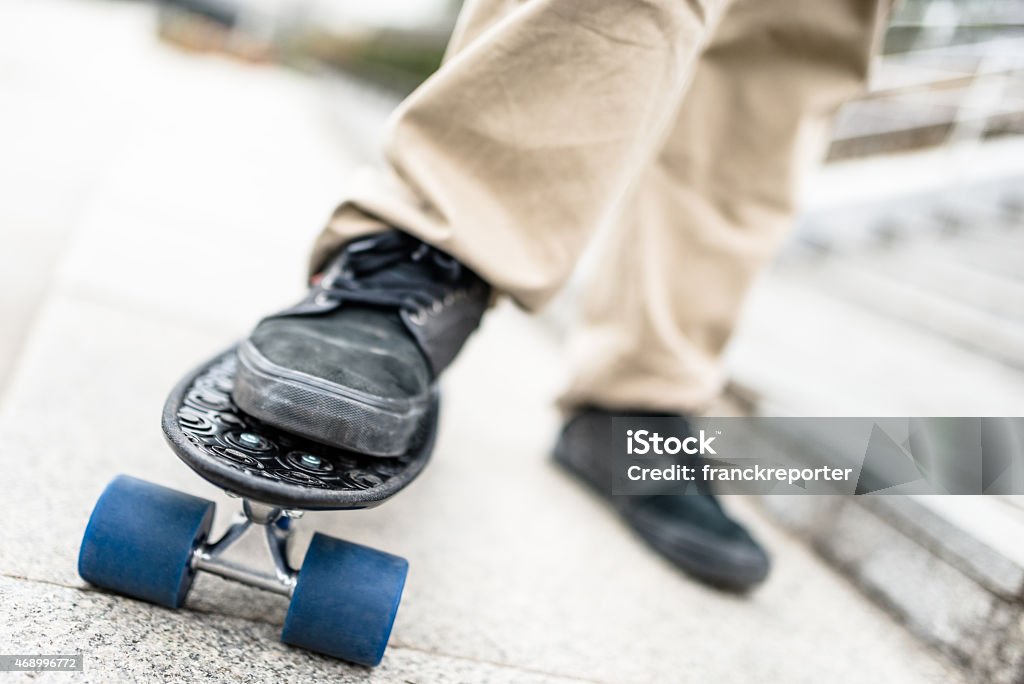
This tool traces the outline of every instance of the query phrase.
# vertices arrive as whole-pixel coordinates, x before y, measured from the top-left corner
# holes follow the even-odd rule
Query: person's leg
[[[663,151],[644,176],[598,258],[599,263],[584,291],[583,322],[570,341],[575,372],[562,406],[593,404],[613,409],[642,407],[687,413],[700,409],[721,387],[720,356],[734,326],[752,280],[771,257],[791,224],[799,181],[824,152],[831,117],[843,101],[864,87],[883,12],[874,0],[737,0],[728,10],[698,62],[694,78]]]
[[[621,219],[613,226],[586,291],[582,327],[573,335],[570,357],[578,368],[561,404],[570,414],[555,449],[555,460],[615,505],[629,525],[662,555],[703,582],[741,591],[762,582],[770,570],[769,556],[743,526],[731,518],[705,483],[688,495],[611,496],[613,418],[627,416],[635,429],[666,430],[681,437],[691,430],[685,417],[699,410],[720,388],[719,356],[730,335],[746,291],[759,268],[769,259],[791,221],[798,182],[805,169],[822,154],[830,117],[843,100],[864,86],[880,14],[875,2],[867,0],[735,0],[702,54],[671,134],[654,164],[647,170]],[[669,416],[653,423],[645,416]]]
[[[334,445],[380,455],[399,455],[411,447],[428,415],[436,380],[478,324],[492,289],[509,294],[526,307],[539,306],[565,281],[589,235],[656,152],[671,123],[702,40],[724,0],[527,0],[516,3],[487,0],[467,4],[445,63],[397,109],[387,135],[387,167],[354,187],[317,243],[313,259],[314,283],[306,301],[261,323],[240,347],[233,398],[242,410],[280,428]]]
[[[720,12],[721,0],[527,0],[519,2],[485,0],[466,3],[444,64],[398,108],[389,125],[385,142],[388,168],[362,174],[316,244],[311,262],[315,273],[344,242],[387,225],[397,227],[458,258],[496,288],[529,309],[541,305],[565,282],[589,236],[652,157],[667,132],[705,34]]]

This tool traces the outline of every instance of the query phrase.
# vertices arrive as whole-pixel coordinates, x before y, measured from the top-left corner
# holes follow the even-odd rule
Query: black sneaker
[[[671,434],[690,434],[689,425],[684,417],[638,411],[612,412],[587,407],[571,418],[564,426],[554,452],[554,460],[616,508],[622,517],[648,544],[674,564],[697,579],[719,588],[735,591],[745,591],[762,582],[769,573],[770,559],[763,547],[739,524],[724,512],[717,498],[705,487],[698,494],[617,496],[611,494],[612,472],[612,417],[620,416],[671,418],[680,422]],[[664,429],[663,423],[652,430]]]
[[[326,444],[375,455],[392,456],[404,454],[427,415],[437,377],[447,367],[479,323],[488,303],[490,288],[477,275],[450,256],[404,233],[392,231],[359,239],[346,245],[298,305],[262,320],[238,350],[239,365],[233,397],[239,408],[271,425]]]

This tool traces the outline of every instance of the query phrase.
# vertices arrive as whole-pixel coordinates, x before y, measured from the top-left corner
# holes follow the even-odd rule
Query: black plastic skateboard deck
[[[242,412],[231,399],[236,363],[235,351],[232,347],[185,376],[169,395],[164,407],[162,425],[165,436],[179,458],[203,478],[234,495],[282,508],[314,510],[354,509],[372,507],[386,500],[409,484],[423,469],[432,451],[439,407],[438,397],[435,391],[429,417],[412,450],[399,457],[377,457],[328,446],[273,428]]]

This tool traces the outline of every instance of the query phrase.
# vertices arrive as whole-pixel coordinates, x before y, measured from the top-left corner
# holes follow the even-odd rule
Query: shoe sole
[[[235,403],[245,412],[272,426],[328,445],[379,456],[400,456],[407,452],[429,408],[429,393],[423,396],[422,401],[389,399],[377,397],[275,364],[260,353],[252,343],[247,341],[241,344],[238,351],[238,367],[233,396]]]
[[[671,540],[652,527],[644,525],[643,521],[631,516],[625,507],[617,504],[615,496],[605,490],[586,473],[572,463],[560,441],[554,451],[552,460],[576,481],[583,484],[588,491],[617,512],[621,520],[649,546],[662,556],[692,577],[717,588],[736,593],[747,592],[765,580],[768,573],[763,566],[750,564],[746,565],[738,564],[728,567],[723,566],[720,559],[711,556],[707,544],[695,534],[691,534],[685,527],[675,528]]]

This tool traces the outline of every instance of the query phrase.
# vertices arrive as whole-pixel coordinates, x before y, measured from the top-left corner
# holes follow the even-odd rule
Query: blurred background
[[[290,302],[302,289],[306,251],[355,166],[374,161],[383,121],[396,103],[437,67],[461,2],[449,0],[169,0],[157,3],[104,0],[0,1],[0,377],[0,397],[9,425],[43,425],[52,354],[61,342],[103,347],[107,335],[132,338],[135,323],[90,318],[89,307],[113,302],[152,326],[163,320],[204,328],[217,341],[237,338],[260,315]],[[756,289],[728,357],[731,384],[715,412],[784,415],[1021,415],[1024,411],[1024,4],[1016,0],[906,0],[894,12],[868,93],[842,108],[825,165],[808,185],[794,235]],[[767,499],[752,503],[752,514],[786,530],[960,671],[976,681],[1022,681],[1024,668],[1024,506],[1017,497],[906,497]],[[572,319],[578,280],[534,324],[556,344]],[[130,346],[121,358],[158,366],[164,349]],[[103,383],[80,368],[65,374],[86,398]],[[556,362],[552,374],[523,391],[543,397],[558,381]],[[86,416],[78,438],[90,440],[87,426],[103,418]]]

